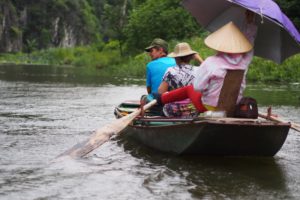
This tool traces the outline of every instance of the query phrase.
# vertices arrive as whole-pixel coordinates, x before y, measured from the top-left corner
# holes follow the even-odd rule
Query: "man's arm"
[[[150,64],[151,62],[147,64],[146,69],[146,87],[148,94],[151,94],[151,84],[152,86],[151,81],[151,75]]]
[[[151,87],[149,86],[147,86],[147,91],[149,95],[151,92]]]
[[[168,91],[169,86],[167,82],[163,81],[162,82],[159,87],[158,89],[158,93],[162,94],[163,93]]]

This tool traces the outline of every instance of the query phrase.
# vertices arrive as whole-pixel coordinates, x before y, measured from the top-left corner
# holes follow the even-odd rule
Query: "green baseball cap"
[[[154,47],[161,47],[166,51],[168,51],[168,43],[164,40],[159,38],[155,38],[157,39],[154,39],[150,45],[151,46],[146,47],[145,50],[145,51],[149,52],[151,48],[152,49]]]

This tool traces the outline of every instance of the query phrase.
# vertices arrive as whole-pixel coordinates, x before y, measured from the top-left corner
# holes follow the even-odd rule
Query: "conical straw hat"
[[[253,47],[252,45],[242,32],[239,30],[233,22],[229,22],[229,23],[212,33],[204,40],[204,43],[209,47],[215,50],[228,53],[244,53],[250,51]]]
[[[197,52],[192,50],[189,44],[185,42],[181,43],[179,43],[175,46],[174,50],[175,51],[171,53],[167,56],[172,57],[181,57],[190,55],[198,53]]]

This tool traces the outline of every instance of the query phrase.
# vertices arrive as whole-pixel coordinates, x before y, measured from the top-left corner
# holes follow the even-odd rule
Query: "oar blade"
[[[122,130],[126,128],[141,112],[141,111],[142,110],[138,109],[137,110],[128,115],[113,121],[112,123],[108,124],[101,128],[96,130],[91,136],[90,138],[86,140],[75,145],[70,149],[61,154],[56,158],[59,158],[65,156],[69,156],[73,158],[79,158],[84,156],[91,152],[109,140],[112,136],[121,134]],[[156,104],[156,100],[153,100],[144,106],[143,109],[148,109],[152,106]]]
[[[300,125],[292,122],[291,125],[292,128],[297,131],[300,132]]]
[[[78,158],[82,157],[86,155],[109,140],[113,135],[113,132],[109,133],[106,133],[100,130],[97,131],[99,134],[94,133],[91,137],[91,138],[76,144],[70,149],[59,155],[57,158],[65,156],[69,156],[73,158]]]

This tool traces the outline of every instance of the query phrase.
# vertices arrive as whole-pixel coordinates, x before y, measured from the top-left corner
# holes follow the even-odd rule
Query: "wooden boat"
[[[288,134],[291,125],[288,123],[276,122],[263,119],[226,118],[222,117],[217,118],[207,117],[192,119],[169,118],[153,116],[147,116],[147,112],[145,116],[136,118],[123,132],[125,136],[133,139],[151,148],[164,152],[176,154],[189,154],[208,155],[231,156],[274,156],[280,150],[284,143]],[[119,118],[134,110],[139,107],[139,103],[134,101],[127,101],[116,107],[114,112],[116,117]]]

